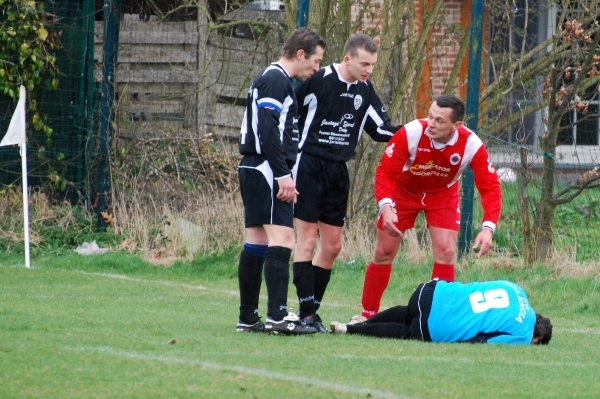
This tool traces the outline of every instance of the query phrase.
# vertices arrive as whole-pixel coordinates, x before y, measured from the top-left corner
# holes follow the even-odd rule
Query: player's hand
[[[291,202],[296,203],[298,192],[295,187],[295,183],[290,175],[288,177],[278,180],[279,190],[277,194],[277,198],[285,202]]]
[[[473,249],[479,248],[479,252],[477,253],[476,258],[480,258],[489,252],[493,248],[492,237],[492,231],[488,229],[483,229],[477,236],[474,242]]]
[[[382,224],[384,229],[390,236],[394,237],[398,237],[402,236],[402,232],[396,227],[396,223],[398,222],[398,218],[392,207],[386,205],[381,211]]]

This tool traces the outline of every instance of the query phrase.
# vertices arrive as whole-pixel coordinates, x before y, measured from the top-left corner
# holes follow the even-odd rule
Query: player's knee
[[[331,243],[325,247],[324,248],[327,252],[329,256],[334,258],[338,256],[341,251],[343,247],[342,243],[340,240],[339,242],[335,242]]]
[[[396,251],[392,249],[384,247],[378,246],[377,246],[375,250],[373,258],[373,262],[377,264],[388,264],[392,262],[396,254]]]
[[[455,246],[451,245],[446,245],[440,247],[435,251],[436,257],[439,260],[444,262],[445,263],[452,263],[456,254],[456,250]]]
[[[300,253],[313,254],[313,253],[316,248],[317,242],[316,237],[298,237],[296,244],[296,252]]]

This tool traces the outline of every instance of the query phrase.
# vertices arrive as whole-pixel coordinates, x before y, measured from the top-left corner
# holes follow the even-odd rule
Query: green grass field
[[[0,256],[0,398],[424,398],[592,398],[600,396],[600,292],[597,279],[560,277],[545,268],[517,269],[472,266],[458,274],[461,281],[507,278],[524,286],[536,311],[550,317],[555,327],[551,345],[526,347],[458,344],[438,344],[322,334],[314,336],[288,337],[235,333],[238,302],[235,251],[218,256],[208,256],[166,268],[151,267],[134,256],[116,252],[88,258],[77,255],[37,257],[31,269],[24,269],[22,257]],[[364,264],[337,264],[320,314],[327,323],[332,320],[344,321],[359,312]],[[399,260],[383,303],[385,307],[406,302],[417,284],[428,279],[430,265],[406,266]],[[290,284],[290,304],[295,307],[295,290]],[[261,297],[261,314],[265,315],[266,297]]]

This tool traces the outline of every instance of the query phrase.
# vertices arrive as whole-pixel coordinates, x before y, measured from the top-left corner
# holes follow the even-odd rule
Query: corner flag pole
[[[0,146],[5,146],[17,144],[20,146],[20,153],[22,161],[22,182],[23,196],[24,218],[25,256],[25,264],[26,268],[30,268],[30,244],[29,225],[28,202],[27,166],[26,141],[26,132],[25,134],[26,120],[25,118],[26,114],[25,108],[26,92],[25,87],[20,85],[20,95],[17,106],[11,120],[6,134],[0,143]]]
[[[27,160],[26,143],[24,142],[20,144],[20,153],[22,161],[22,184],[23,196],[24,218],[24,227],[25,249],[25,264],[26,268],[30,268],[30,239],[29,224],[28,201],[28,193],[27,170]]]

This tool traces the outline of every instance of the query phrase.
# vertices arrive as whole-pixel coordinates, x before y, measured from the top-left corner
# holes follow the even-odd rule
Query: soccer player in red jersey
[[[419,212],[424,211],[432,243],[434,263],[431,277],[451,282],[455,280],[454,264],[460,220],[459,197],[459,179],[468,165],[472,168],[476,187],[480,193],[484,212],[481,231],[475,239],[473,249],[480,249],[476,256],[481,257],[493,249],[492,236],[499,218],[502,200],[499,179],[483,143],[475,133],[462,125],[465,111],[464,102],[454,95],[443,95],[436,98],[430,107],[427,119],[415,120],[403,126],[388,143],[376,172],[375,181],[375,195],[379,208],[376,249],[371,262],[367,267],[362,295],[363,317],[367,319],[378,313],[381,299],[390,279],[393,261],[399,249],[404,232],[412,227]]]

